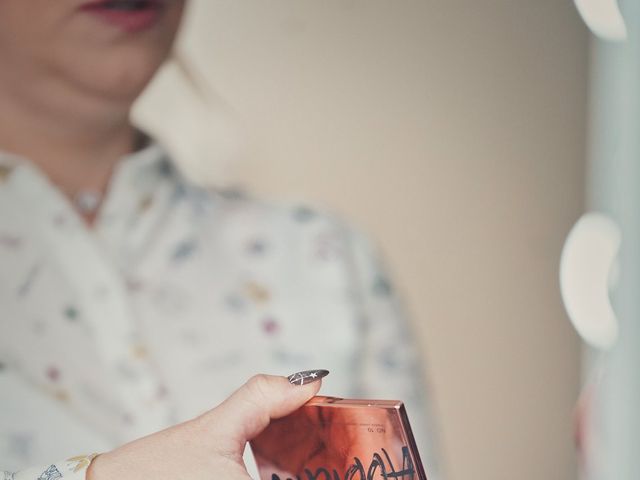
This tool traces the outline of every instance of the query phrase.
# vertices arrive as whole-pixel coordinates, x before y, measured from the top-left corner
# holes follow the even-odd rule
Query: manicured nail
[[[287,377],[291,384],[300,386],[318,381],[328,375],[330,371],[321,369],[319,370],[309,370],[295,373]]]

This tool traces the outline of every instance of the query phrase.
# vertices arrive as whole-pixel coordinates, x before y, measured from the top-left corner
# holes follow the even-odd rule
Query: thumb
[[[241,455],[247,441],[251,440],[259,434],[267,427],[271,420],[286,416],[299,408],[317,393],[321,385],[321,379],[330,373],[326,370],[311,370],[297,373],[287,377],[263,375],[257,375],[253,377],[216,408],[205,414],[212,422],[212,430],[231,449],[228,453]]]

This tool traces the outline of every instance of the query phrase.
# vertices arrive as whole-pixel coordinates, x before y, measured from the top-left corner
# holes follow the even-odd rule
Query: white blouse
[[[100,452],[187,419],[215,406],[255,372],[284,375],[312,368],[330,369],[322,394],[346,397],[402,399],[406,404],[430,479],[436,479],[433,434],[428,418],[418,357],[391,285],[369,242],[338,219],[303,206],[274,205],[232,191],[216,191],[195,186],[185,180],[156,144],[121,160],[93,229],[88,229],[66,198],[32,164],[10,155],[0,154],[0,470],[7,479],[44,480],[83,478],[88,459],[78,453]]]

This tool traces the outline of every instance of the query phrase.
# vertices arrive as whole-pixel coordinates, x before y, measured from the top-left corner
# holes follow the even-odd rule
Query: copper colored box
[[[403,405],[401,401],[353,400],[330,397],[315,397],[300,409],[289,416],[273,421],[265,431],[250,443],[262,480],[427,480]]]

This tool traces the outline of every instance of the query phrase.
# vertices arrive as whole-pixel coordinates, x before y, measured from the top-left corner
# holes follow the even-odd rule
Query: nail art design
[[[300,386],[306,384],[312,383],[319,380],[323,378],[329,374],[328,370],[321,369],[319,370],[309,370],[295,373],[287,377],[291,384]]]

